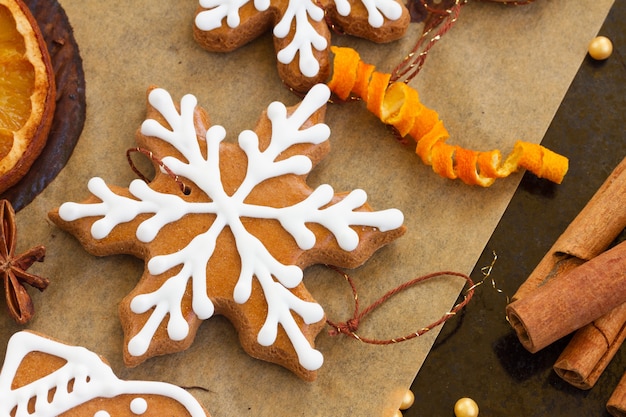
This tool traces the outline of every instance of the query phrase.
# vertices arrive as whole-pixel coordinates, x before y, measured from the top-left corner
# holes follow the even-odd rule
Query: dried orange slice
[[[4,191],[24,176],[45,145],[54,114],[55,104],[55,91],[54,74],[46,45],[37,23],[26,5],[20,0],[0,0],[0,192]]]

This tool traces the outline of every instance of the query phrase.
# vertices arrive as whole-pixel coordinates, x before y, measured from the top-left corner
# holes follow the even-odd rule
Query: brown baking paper
[[[117,304],[136,284],[144,267],[140,261],[127,256],[96,258],[87,254],[74,238],[58,230],[45,218],[48,211],[66,201],[80,201],[88,195],[86,185],[89,178],[100,175],[108,184],[127,186],[134,175],[127,165],[125,151],[134,145],[134,134],[145,116],[145,91],[151,83],[167,89],[177,99],[190,92],[208,112],[212,123],[225,126],[231,141],[243,130],[252,128],[264,108],[274,99],[292,105],[299,101],[278,79],[270,34],[228,55],[209,53],[196,46],[192,38],[192,21],[197,2],[60,0],[74,28],[84,62],[87,90],[87,117],[83,134],[68,164],[48,188],[18,215],[18,249],[40,244],[47,245],[46,261],[32,269],[49,277],[52,283],[44,293],[32,292],[37,312],[28,327],[73,344],[84,346],[107,357],[117,375],[125,379],[158,379],[197,389],[191,389],[214,417],[295,415],[304,416],[356,415],[363,416],[390,416],[396,411],[436,337],[437,329],[409,342],[383,347],[363,344],[353,339],[319,334],[316,345],[326,358],[315,383],[304,382],[278,366],[252,359],[242,351],[231,324],[217,316],[203,323],[193,345],[185,352],[152,359],[132,370],[122,364],[122,333],[117,314]],[[450,143],[477,150],[500,149],[507,154],[517,139],[539,143],[583,58],[590,39],[595,36],[611,5],[612,0],[540,1],[521,7],[483,2],[464,5],[459,21],[432,50],[421,73],[412,82],[424,104],[438,111],[451,134]],[[365,266],[349,273],[354,277],[363,305],[367,305],[390,289],[418,275],[443,269],[470,273],[517,186],[521,172],[484,190],[440,178],[414,154],[414,146],[403,146],[361,103],[329,104],[326,121],[331,128],[331,154],[309,175],[311,185],[330,183],[337,191],[364,188],[374,209],[396,207],[404,211],[408,232],[403,238],[377,253]],[[361,324],[361,334],[386,339],[415,331],[439,318],[452,307],[465,282],[460,278],[446,277],[427,282],[395,297]],[[323,267],[306,269],[304,282],[332,320],[348,320],[352,310],[351,290],[339,275]],[[335,35],[333,42],[357,48],[363,59],[388,72],[410,51],[422,26],[413,25],[405,39],[386,46]],[[9,336],[20,329],[4,314],[0,318],[0,349],[2,354]]]

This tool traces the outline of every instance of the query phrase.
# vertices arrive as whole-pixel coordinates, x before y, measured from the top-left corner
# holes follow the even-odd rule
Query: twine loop
[[[154,155],[152,151],[137,147],[127,149],[126,154],[127,160],[132,171],[142,180],[147,183],[151,182],[136,166],[131,156],[134,153],[141,153],[147,157],[158,166],[171,178],[177,183],[184,195],[189,195],[191,190],[180,178],[180,177],[171,170],[167,165],[163,163],[161,159]]]
[[[331,327],[328,333],[332,336],[343,334],[365,343],[377,345],[387,345],[406,341],[418,337],[444,323],[469,303],[474,293],[476,286],[469,275],[452,271],[441,271],[423,275],[402,284],[386,293],[381,297],[362,311],[360,309],[358,294],[353,280],[349,275],[341,271],[335,267],[329,267],[341,274],[351,287],[354,301],[354,309],[352,317],[344,322],[334,322],[327,319],[327,324]],[[402,336],[389,339],[380,339],[364,337],[357,334],[360,324],[364,317],[387,301],[395,295],[417,284],[433,278],[443,276],[455,276],[463,278],[467,281],[469,288],[465,293],[462,301],[457,304],[449,311],[444,314],[436,321],[412,333]]]

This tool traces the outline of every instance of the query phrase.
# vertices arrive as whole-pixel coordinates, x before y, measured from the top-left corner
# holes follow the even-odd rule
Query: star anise
[[[27,270],[35,261],[40,262],[44,261],[45,251],[45,246],[36,246],[19,255],[15,255],[17,229],[14,209],[8,200],[0,200],[0,276],[4,284],[7,305],[11,316],[18,324],[23,324],[29,321],[34,313],[33,301],[22,284],[26,283],[42,291],[48,286],[50,280],[27,272]]]

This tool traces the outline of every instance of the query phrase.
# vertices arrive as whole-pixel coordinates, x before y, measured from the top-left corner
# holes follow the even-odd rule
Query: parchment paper
[[[196,1],[62,0],[81,50],[86,76],[88,109],[84,132],[66,168],[34,202],[18,214],[18,251],[37,244],[47,245],[47,260],[31,269],[52,279],[44,294],[32,290],[37,315],[27,327],[73,344],[82,345],[105,356],[120,378],[150,379],[206,388],[191,390],[215,417],[244,416],[390,416],[398,407],[403,393],[410,385],[436,337],[437,329],[407,343],[383,347],[366,345],[352,339],[321,334],[316,341],[326,360],[315,383],[305,383],[280,367],[253,359],[243,353],[231,324],[217,316],[204,323],[192,347],[183,353],[152,359],[132,370],[122,364],[122,333],[117,314],[117,304],[136,284],[143,268],[142,262],[124,255],[97,259],[87,254],[74,238],[60,231],[46,219],[46,212],[66,201],[79,201],[87,196],[87,179],[98,175],[111,184],[126,186],[134,176],[127,163],[124,151],[134,145],[134,134],[145,114],[145,90],[151,83],[166,88],[177,98],[192,92],[209,112],[213,123],[225,126],[232,141],[242,129],[252,128],[261,112],[271,101],[278,100],[290,105],[299,101],[278,79],[271,36],[265,36],[238,51],[227,54],[211,54],[197,47],[191,36]],[[587,43],[596,34],[613,1],[609,0],[538,0],[531,5],[515,7],[489,3],[470,3],[463,8],[459,22],[433,49],[422,72],[413,82],[425,104],[439,112],[452,136],[448,142],[479,150],[498,148],[508,154],[517,138],[539,143],[586,52]],[[408,234],[379,252],[363,267],[351,272],[365,306],[388,290],[420,274],[444,269],[470,273],[518,184],[521,172],[484,190],[437,177],[413,152],[414,146],[403,146],[359,103],[329,106],[326,120],[332,130],[332,152],[310,176],[310,184],[329,183],[338,190],[365,189],[374,208],[397,207],[405,213]],[[452,307],[465,282],[451,277],[428,282],[394,298],[361,325],[362,334],[386,339],[412,332],[435,320]],[[333,320],[346,320],[353,309],[348,285],[335,273],[321,266],[305,270],[305,283]],[[386,46],[335,35],[334,43],[355,47],[365,60],[389,72],[412,47],[422,26],[413,25],[405,39]],[[21,329],[4,314],[0,316],[0,351],[3,355],[9,335]]]

